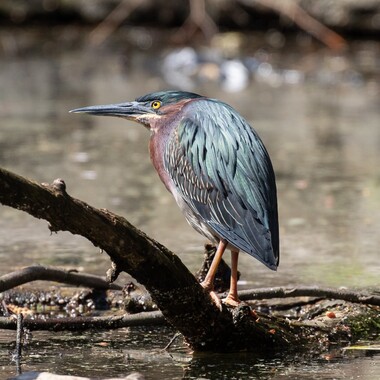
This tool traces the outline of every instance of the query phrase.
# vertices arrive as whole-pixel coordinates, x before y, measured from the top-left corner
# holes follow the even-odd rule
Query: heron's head
[[[201,97],[200,95],[193,93],[181,91],[162,91],[148,94],[138,98],[134,101],[129,102],[103,105],[98,105],[79,108],[69,111],[73,113],[84,113],[101,116],[113,116],[135,121],[150,128],[166,120],[166,117],[170,115],[180,114],[183,105],[192,99]]]

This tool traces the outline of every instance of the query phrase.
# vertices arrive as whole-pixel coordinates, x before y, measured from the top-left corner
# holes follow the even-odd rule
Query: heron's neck
[[[150,155],[151,160],[161,180],[164,184],[169,192],[171,192],[172,186],[172,182],[164,166],[164,156],[166,147],[171,133],[173,128],[168,127],[151,129],[151,134],[149,147]]]
[[[188,103],[194,101],[194,99],[185,99],[173,105],[167,106],[164,118],[158,119],[151,119],[150,126],[151,135],[149,148],[151,160],[161,180],[167,188],[169,192],[173,193],[174,189],[174,185],[164,166],[164,156],[169,139],[182,118],[187,114],[183,112],[181,112]]]

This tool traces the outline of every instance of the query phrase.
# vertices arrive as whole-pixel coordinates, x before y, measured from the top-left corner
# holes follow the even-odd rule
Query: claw
[[[207,291],[208,291],[211,298],[214,303],[218,308],[221,312],[222,310],[222,303],[220,299],[217,295],[213,289],[213,286],[209,283],[205,281],[203,281],[200,285]]]
[[[205,280],[199,284],[205,289],[205,290],[210,292],[213,291],[213,287],[212,283],[211,283],[208,281]]]
[[[222,302],[215,292],[214,291],[210,291],[212,292],[209,292],[211,298],[214,303],[218,308],[221,312],[222,310]]]
[[[242,301],[238,298],[237,298],[230,294],[228,294],[228,296],[226,298],[222,299],[222,302],[226,305],[230,307],[238,307],[241,302]]]

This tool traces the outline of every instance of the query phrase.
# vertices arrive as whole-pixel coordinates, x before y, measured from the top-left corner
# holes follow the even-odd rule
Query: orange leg
[[[214,257],[208,272],[203,282],[201,283],[202,287],[209,291],[213,291],[214,287],[214,281],[216,273],[224,252],[228,244],[226,240],[222,239],[221,239]]]
[[[226,240],[221,239],[214,257],[208,272],[204,280],[201,285],[204,289],[210,292],[210,296],[213,301],[220,310],[222,310],[222,305],[220,300],[215,292],[213,291],[214,287],[214,281],[216,273],[224,252],[228,244]]]
[[[237,283],[238,277],[237,273],[238,261],[239,251],[231,251],[231,273],[230,288],[229,292],[227,296],[223,301],[224,303],[229,305],[232,306],[236,306],[241,302],[238,297],[237,288]]]

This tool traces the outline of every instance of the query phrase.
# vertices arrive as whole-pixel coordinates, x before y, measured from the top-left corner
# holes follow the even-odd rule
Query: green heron
[[[214,278],[223,254],[227,248],[231,250],[231,278],[229,294],[224,302],[235,307],[239,302],[237,288],[237,271],[239,250],[243,251],[251,255],[271,269],[276,271],[279,261],[279,233],[275,176],[268,153],[257,133],[237,111],[225,103],[189,92],[175,91],[164,91],[147,94],[131,102],[116,104],[93,106],[75,109],[70,112],[119,117],[138,122],[150,130],[150,156],[153,164],[166,188],[172,194],[188,222],[194,229],[217,245],[217,251],[202,285],[218,303],[213,290]]]

